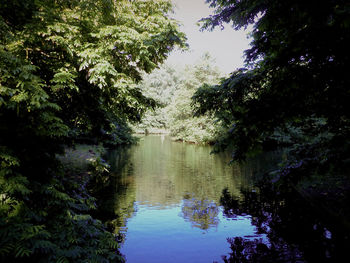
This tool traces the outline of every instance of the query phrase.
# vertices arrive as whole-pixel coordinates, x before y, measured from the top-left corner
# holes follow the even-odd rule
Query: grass
[[[78,144],[73,148],[66,148],[64,154],[59,156],[58,157],[62,164],[66,172],[68,172],[71,174],[81,174],[87,172],[92,161],[96,160],[96,158],[100,157],[106,152],[105,148],[101,145],[94,145]]]

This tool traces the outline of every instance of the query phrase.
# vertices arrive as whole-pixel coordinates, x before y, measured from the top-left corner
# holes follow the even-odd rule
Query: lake
[[[276,262],[335,262],[349,244],[344,232],[333,220],[323,220],[323,215],[292,190],[281,193],[272,192],[269,188],[256,185],[257,179],[263,172],[273,169],[281,158],[281,154],[269,154],[250,160],[244,165],[229,165],[230,155],[226,153],[218,154],[211,154],[212,147],[171,141],[168,136],[143,136],[137,145],[110,153],[108,157],[111,163],[112,179],[100,193],[102,200],[100,207],[111,228],[119,237],[121,244],[121,251],[128,263],[187,262],[224,262],[224,257],[227,262]]]

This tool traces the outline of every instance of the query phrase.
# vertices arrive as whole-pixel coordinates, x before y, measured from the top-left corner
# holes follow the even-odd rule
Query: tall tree
[[[268,147],[289,144],[295,154],[290,156],[290,166],[284,169],[289,172],[292,168],[303,167],[308,163],[313,163],[316,171],[329,170],[332,163],[334,167],[343,168],[350,156],[349,136],[350,132],[349,106],[350,96],[349,88],[350,82],[345,69],[350,67],[350,53],[348,48],[350,44],[350,5],[348,1],[341,0],[309,1],[291,0],[281,1],[259,0],[228,1],[206,0],[215,10],[215,14],[202,20],[204,29],[209,29],[229,23],[237,30],[253,24],[251,48],[245,51],[247,69],[237,70],[227,79],[215,86],[199,89],[194,97],[198,114],[209,111],[214,113],[228,125],[227,135],[221,142],[220,146],[232,145],[234,149],[234,159],[243,161],[247,155]]]
[[[114,237],[104,230],[102,224],[89,216],[88,210],[94,207],[93,200],[86,192],[86,181],[79,185],[60,171],[56,155],[62,151],[62,144],[83,136],[116,143],[122,142],[122,123],[137,120],[147,107],[154,105],[154,101],[144,96],[136,86],[143,72],[149,72],[165,59],[175,45],[183,46],[184,35],[178,31],[177,22],[169,18],[168,13],[172,9],[170,1],[86,0],[65,1],[61,0],[6,0],[0,3],[0,260],[6,262],[69,262],[109,262],[113,260],[121,260]]]
[[[183,69],[169,64],[163,64],[160,68],[155,70],[150,74],[145,74],[142,82],[140,82],[139,86],[142,91],[146,96],[154,99],[158,103],[158,107],[154,109],[149,109],[145,114],[143,118],[141,123],[137,125],[136,129],[144,131],[155,132],[163,131],[169,128],[169,105],[172,103],[175,92],[182,83],[184,78]]]
[[[200,143],[211,143],[216,135],[217,131],[217,124],[215,124],[212,118],[207,114],[200,116],[193,116],[193,109],[191,103],[191,98],[196,90],[202,85],[212,85],[218,81],[220,76],[220,70],[215,66],[215,62],[209,53],[205,53],[194,65],[187,65],[184,74],[184,80],[178,87],[174,95],[172,103],[169,106],[169,125],[171,134],[175,139]]]
[[[39,68],[36,73],[46,86],[44,90],[50,95],[51,99],[61,107],[60,116],[71,129],[70,135],[78,136],[82,135],[119,141],[113,133],[117,132],[119,125],[127,120],[134,121],[138,120],[147,107],[154,106],[154,102],[142,95],[136,84],[141,78],[142,71],[149,72],[165,60],[174,45],[182,45],[184,36],[177,31],[177,23],[163,15],[171,10],[171,5],[169,1],[75,1],[68,3],[57,1],[41,0],[32,5],[32,15],[21,30],[11,30],[15,38],[9,50]],[[16,7],[16,1],[12,3],[4,2],[2,12],[4,21],[7,25],[11,25],[14,16],[10,10]]]

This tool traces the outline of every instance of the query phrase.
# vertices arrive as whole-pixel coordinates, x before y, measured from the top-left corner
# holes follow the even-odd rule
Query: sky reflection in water
[[[135,216],[128,221],[127,226],[126,240],[121,251],[126,257],[128,262],[207,262],[220,261],[220,256],[230,251],[226,238],[230,236],[241,236],[254,235],[255,231],[255,227],[251,225],[250,216],[240,217],[234,220],[228,219],[223,216],[221,207],[217,216],[218,224],[211,226],[207,229],[202,229],[195,227],[189,222],[182,217],[181,206],[173,207],[165,209],[153,209],[149,207],[136,205],[137,209]]]
[[[257,235],[256,227],[252,225],[251,216],[238,216],[233,219],[224,216],[220,201],[223,189],[227,189],[239,199],[242,186],[249,185],[251,171],[243,171],[237,166],[228,166],[229,156],[223,155],[210,155],[210,147],[199,146],[173,142],[167,139],[163,139],[159,136],[146,136],[138,145],[131,148],[129,158],[121,170],[116,172],[119,178],[117,185],[122,190],[116,191],[115,202],[115,209],[119,211],[134,210],[127,212],[120,231],[125,237],[121,250],[126,257],[128,263],[143,262],[211,262],[215,261],[222,262],[221,256],[230,252],[230,248],[227,238],[235,236],[266,239],[265,235]],[[121,202],[133,202],[131,206]]]
[[[99,217],[107,223],[109,228],[118,233],[122,244],[121,251],[126,257],[128,263],[167,262],[223,262],[222,256],[226,258],[226,262],[316,262],[343,262],[342,258],[347,257],[350,244],[348,217],[337,217],[318,203],[308,201],[289,185],[280,185],[277,191],[266,181],[257,187],[253,186],[261,173],[274,167],[281,157],[281,153],[264,154],[247,162],[244,166],[228,165],[230,156],[224,154],[210,155],[211,148],[207,147],[173,142],[167,138],[159,136],[148,136],[143,138],[139,145],[111,152],[108,158],[114,175],[101,184],[97,184],[99,191]]]

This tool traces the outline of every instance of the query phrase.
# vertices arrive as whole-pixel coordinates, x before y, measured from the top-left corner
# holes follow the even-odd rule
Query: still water
[[[333,242],[337,235],[335,230],[325,225],[319,217],[314,217],[311,208],[305,205],[305,200],[296,199],[294,192],[291,198],[287,196],[272,194],[254,186],[255,175],[275,167],[278,157],[271,155],[256,159],[243,166],[229,165],[230,156],[226,154],[211,155],[211,147],[175,142],[164,136],[146,136],[141,138],[139,144],[110,154],[109,158],[114,172],[114,180],[103,189],[104,201],[102,207],[110,225],[121,238],[121,251],[128,263],[187,262],[223,262],[223,257],[229,262],[265,262],[264,257],[272,262],[332,262],[341,249]],[[243,261],[248,257],[250,261]]]
[[[266,238],[264,234],[257,233],[257,229],[252,223],[251,215],[241,215],[234,218],[227,217],[223,212],[223,208],[220,204],[220,198],[224,189],[228,189],[230,193],[240,198],[242,185],[248,185],[250,179],[247,173],[242,177],[242,170],[237,166],[228,165],[230,159],[228,155],[211,155],[211,147],[174,142],[163,136],[147,136],[140,139],[140,143],[128,150],[128,158],[125,163],[119,164],[114,169],[120,178],[117,186],[116,208],[125,215],[119,231],[125,236],[121,251],[129,263],[138,262],[206,262],[221,261],[221,255],[227,254],[230,250],[230,246],[227,241],[227,237],[238,236],[249,238]]]

